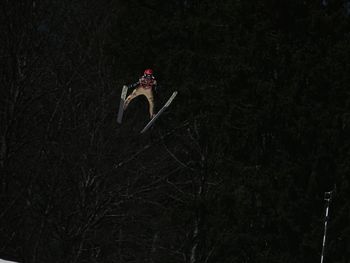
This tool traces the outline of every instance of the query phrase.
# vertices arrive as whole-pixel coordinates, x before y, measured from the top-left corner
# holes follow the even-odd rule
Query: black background
[[[228,262],[318,262],[321,253],[324,213],[324,192],[337,188],[330,210],[330,218],[325,262],[350,262],[349,168],[350,150],[349,146],[350,114],[349,107],[350,59],[349,5],[346,1],[208,0],[167,1],[155,0],[68,0],[22,0],[14,1],[2,0],[0,17],[0,173],[0,257],[23,262]],[[117,125],[116,118],[122,85],[133,83],[149,67],[154,69],[160,88],[157,94],[157,110],[176,89],[179,93],[172,105],[145,135],[138,134],[149,117],[145,98],[136,98],[125,113],[123,126]]]

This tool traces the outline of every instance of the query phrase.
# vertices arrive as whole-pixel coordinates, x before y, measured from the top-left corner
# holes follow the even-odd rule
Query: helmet
[[[151,69],[147,69],[144,71],[144,75],[153,75],[153,70]]]

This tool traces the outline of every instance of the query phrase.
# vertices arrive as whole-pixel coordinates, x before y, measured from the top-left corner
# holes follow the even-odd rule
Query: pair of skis
[[[141,133],[143,133],[147,131],[154,123],[159,117],[170,105],[176,96],[177,95],[177,91],[174,91],[170,98],[168,100],[163,106],[157,113],[147,124],[141,131]],[[117,121],[120,125],[122,122],[122,121],[124,110],[125,101],[127,93],[128,87],[124,85],[122,90],[119,108]]]

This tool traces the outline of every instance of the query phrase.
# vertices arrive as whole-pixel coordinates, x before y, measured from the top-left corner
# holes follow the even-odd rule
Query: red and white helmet
[[[153,75],[153,70],[151,69],[147,69],[144,71],[144,75]]]

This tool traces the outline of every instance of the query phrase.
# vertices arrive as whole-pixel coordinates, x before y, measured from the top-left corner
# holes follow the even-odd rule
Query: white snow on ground
[[[16,263],[18,262],[8,261],[0,259],[0,263]]]

